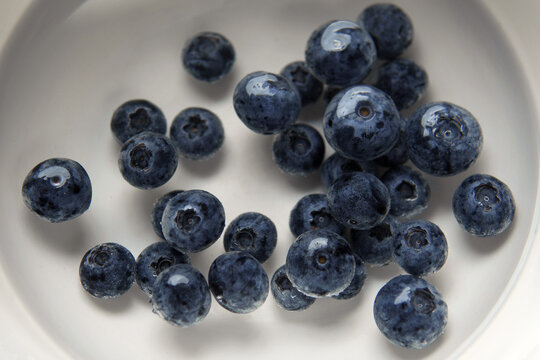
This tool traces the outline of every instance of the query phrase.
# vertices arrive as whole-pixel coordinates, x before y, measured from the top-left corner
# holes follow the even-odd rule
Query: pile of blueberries
[[[105,243],[88,250],[80,264],[80,280],[85,290],[99,298],[115,298],[128,290],[135,281],[151,300],[155,313],[175,325],[186,327],[201,321],[209,312],[212,295],[223,308],[235,313],[249,313],[263,305],[270,291],[281,308],[292,311],[306,309],[318,298],[350,299],[360,292],[366,277],[365,265],[382,266],[394,261],[409,275],[398,275],[381,288],[374,301],[374,315],[377,326],[392,343],[409,348],[422,348],[439,339],[447,324],[447,306],[437,289],[422,278],[441,269],[448,255],[446,236],[436,224],[425,220],[406,220],[423,212],[431,195],[429,184],[420,172],[402,164],[409,160],[420,170],[434,176],[450,176],[467,170],[479,156],[483,140],[481,129],[475,118],[468,110],[448,102],[432,102],[418,108],[406,119],[399,112],[413,106],[424,93],[428,82],[426,72],[411,60],[398,58],[412,42],[413,28],[408,16],[395,5],[383,4],[367,7],[356,21],[330,21],[314,31],[306,44],[305,61],[292,62],[278,74],[259,71],[247,75],[237,84],[233,97],[234,108],[241,121],[257,134],[276,135],[273,144],[274,161],[284,173],[304,175],[318,170],[327,193],[302,196],[290,213],[290,228],[296,239],[287,252],[286,262],[269,279],[261,264],[270,257],[277,243],[277,228],[267,216],[253,212],[241,214],[225,227],[225,211],[219,199],[204,190],[173,191],[156,200],[152,214],[152,227],[163,240],[145,248],[136,260],[126,248],[116,243]],[[145,100],[132,100],[121,105],[112,115],[111,130],[122,145],[118,163],[123,178],[136,188],[149,189],[164,185],[176,171],[179,155],[192,160],[209,158],[219,150],[224,140],[224,129],[218,116],[203,108],[186,108],[172,122],[168,138],[165,116],[157,106]],[[58,158],[39,163],[25,178],[22,191],[26,205],[41,217],[52,222],[66,221],[81,214],[91,205],[91,183],[83,167],[73,160]],[[480,237],[495,236],[506,230],[514,218],[514,200],[508,187],[494,176],[479,174],[467,177],[455,191],[452,206],[456,220],[467,232]],[[236,57],[231,43],[218,33],[202,33],[189,40],[182,54],[184,68],[199,80],[213,82],[227,75]],[[223,232],[225,252],[211,264],[207,279],[190,264],[189,254],[204,250],[216,242]],[[295,123],[303,106],[316,102],[323,94],[327,104],[323,121],[324,137],[311,125]],[[379,67],[374,85],[361,84],[374,69],[377,59],[387,61]],[[325,140],[336,152],[325,160]],[[379,167],[389,168],[378,178]]]

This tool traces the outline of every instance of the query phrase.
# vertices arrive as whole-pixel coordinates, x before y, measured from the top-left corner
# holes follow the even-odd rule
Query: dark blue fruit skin
[[[448,253],[448,248],[447,241],[444,234],[436,224],[425,220],[413,220],[401,224],[394,240],[394,260],[399,265],[407,272],[412,275],[419,276],[423,276],[434,273],[440,269],[446,261]]]
[[[374,318],[379,329],[391,342],[399,346],[407,348],[421,349],[435,342],[442,334],[447,324],[448,308],[441,295],[435,287],[424,280],[410,275],[398,275],[383,286],[376,296],[374,304]]]
[[[151,296],[154,284],[158,276],[164,271],[170,267],[179,264],[186,264],[190,265],[191,261],[188,255],[173,248],[167,242],[158,242],[150,245],[141,252],[136,261],[136,281],[140,288],[149,296]]]
[[[283,172],[294,175],[304,175],[316,171],[323,162],[325,150],[323,138],[315,128],[306,124],[294,124],[275,137],[273,144],[273,159]]]
[[[323,83],[313,76],[307,65],[304,61],[297,61],[291,63],[284,67],[280,73],[280,75],[286,78],[293,84],[300,95],[301,99],[302,107],[316,102],[320,97],[323,91]]]
[[[476,174],[470,176],[464,180],[456,190],[454,194],[452,203],[454,216],[460,225],[468,232],[476,236],[482,237],[498,235],[503,232],[509,227],[513,220],[515,209],[514,199],[511,191],[508,186],[498,179],[490,175],[482,174]]]
[[[272,134],[276,134],[283,131],[293,124],[298,118],[301,108],[301,99],[299,94],[292,83],[280,75],[259,71],[247,75],[239,82],[235,89],[233,97],[233,102],[234,108],[238,116],[245,125],[254,132],[267,135]]]
[[[391,149],[398,142],[400,127],[400,116],[391,98],[385,93],[380,90],[368,85],[358,85],[343,90],[332,99],[325,111],[323,128],[325,137],[329,144],[342,156],[359,161],[372,160],[383,155]]]
[[[333,295],[332,297],[339,300],[345,300],[353,298],[359,294],[365,282],[366,276],[366,272],[364,264],[361,258],[354,253],[355,265],[356,263],[355,269],[355,273],[353,278],[350,284],[342,291],[338,295]]]
[[[182,52],[182,61],[185,69],[198,80],[209,82],[214,82],[220,79],[229,73],[235,61],[235,51],[230,41],[220,34],[211,32],[204,32],[196,35],[187,42]]]
[[[201,108],[192,107],[186,109],[179,113],[173,121],[170,128],[170,137],[177,147],[180,154],[186,158],[193,160],[200,160],[208,158],[215,154],[221,147],[224,141],[224,130],[220,119],[213,113],[208,110]]]
[[[132,185],[141,189],[149,189],[156,188],[164,184],[172,177],[176,170],[178,165],[178,157],[175,145],[166,136],[155,133],[145,132],[134,136],[123,144],[118,161],[120,171],[125,180]]]
[[[322,25],[311,34],[305,50],[305,60],[312,73],[326,85],[347,86],[361,82],[371,71],[377,58],[375,44],[366,30],[354,22],[335,20]]]
[[[221,255],[214,260],[210,267],[208,279],[211,291],[219,304],[226,309],[234,313],[244,314],[252,312],[261,306],[265,301],[268,295],[269,289],[269,282],[267,274],[260,263],[252,256],[248,253],[243,251],[232,251]]]
[[[271,219],[262,214],[254,212],[248,212],[240,215],[231,222],[226,229],[224,235],[224,246],[226,251],[246,251],[256,258],[260,263],[264,263],[271,255],[276,247],[277,239],[277,231],[275,226]]]
[[[301,292],[309,296],[318,298],[336,295],[343,291],[352,282],[355,272],[355,261],[353,253],[349,245],[345,239],[336,233],[326,230],[311,230],[300,235],[294,243],[289,248],[286,260],[287,275],[293,285]]]
[[[163,235],[161,221],[162,221],[163,213],[168,202],[171,199],[176,195],[184,191],[182,190],[176,190],[167,193],[158,199],[154,204],[152,211],[151,221],[154,231],[160,238],[165,239],[165,236]]]
[[[162,228],[165,239],[170,245],[180,250],[188,253],[201,251],[212,245],[220,236],[225,226],[225,215],[223,206],[219,200],[213,195],[203,190],[189,190],[181,193],[170,199],[164,211],[162,219]]]
[[[419,169],[429,174],[437,176],[449,176],[462,172],[474,163],[482,148],[483,138],[480,126],[471,113],[456,105],[446,102],[434,102],[422,106],[413,113],[407,122],[406,135],[409,158]]]
[[[419,100],[425,92],[428,82],[428,76],[424,69],[410,60],[401,58],[392,61],[385,64],[379,68],[376,82],[374,86],[380,89],[390,95],[399,111],[409,108]]]
[[[399,56],[408,48],[412,41],[413,37],[413,28],[411,20],[401,9],[394,5],[390,4],[377,4],[368,7],[360,14],[357,21],[364,26],[371,36],[376,45],[378,58],[390,60]]]
[[[381,223],[389,212],[390,206],[390,196],[387,188],[377,177],[371,174],[363,172],[346,174],[336,180],[328,190],[328,202],[331,213],[335,219],[345,225],[358,230],[368,229]]]
[[[366,161],[360,162],[343,157],[337,153],[334,153],[325,160],[322,165],[320,170],[321,180],[325,188],[328,189],[333,183],[333,182],[344,174],[348,174],[362,171],[374,174],[376,170],[375,164],[370,161]]]
[[[75,218],[85,212],[90,206],[92,195],[92,189],[90,180],[87,173],[80,164],[72,160],[64,158],[52,158],[44,161],[35,166],[28,174],[25,179],[22,186],[22,193],[23,199],[27,207],[43,219],[53,223],[61,222]]]
[[[314,230],[325,230],[332,231],[343,236],[345,231],[345,227],[334,219],[330,212],[327,196],[324,194],[310,194],[303,197],[296,203],[291,212],[289,218],[289,227],[293,235],[296,237],[307,231]]]
[[[205,318],[209,311],[212,303],[209,288],[205,278],[198,270],[187,264],[177,264],[166,269],[156,279],[153,287],[151,300],[153,305],[154,312],[167,321],[172,324],[181,327],[187,327],[196,324]]]
[[[359,230],[351,229],[350,236],[351,244],[353,251],[369,265],[381,266],[389,264],[393,260],[394,244],[394,239],[398,231],[400,224],[393,216],[387,215],[383,222],[376,226],[366,230]]]
[[[397,166],[389,169],[382,175],[381,180],[389,190],[391,202],[390,214],[399,217],[410,217],[418,215],[427,207],[431,191],[428,182],[420,172],[414,170],[407,166]]]
[[[153,132],[161,134],[165,134],[167,129],[166,119],[162,111],[154,104],[146,100],[132,100],[124,103],[118,107],[112,115],[111,124],[111,130],[118,141],[122,144],[133,136],[146,131]]]
[[[326,106],[328,105],[335,95],[337,95],[342,89],[343,91],[343,87],[337,86],[326,86],[323,93],[323,99]]]
[[[79,269],[80,280],[83,287],[87,292],[96,297],[108,299],[117,297],[126,292],[132,285],[135,279],[136,269],[134,256],[124,247],[116,243],[105,243],[96,246],[86,252],[81,261]]]
[[[304,310],[310,306],[315,302],[315,298],[307,296],[296,289],[292,284],[287,276],[285,264],[275,271],[270,283],[270,287],[274,298],[279,306],[285,310],[292,311]]]
[[[402,119],[400,129],[398,141],[396,143],[390,150],[383,155],[375,159],[374,161],[377,165],[385,167],[391,167],[401,165],[405,163],[409,159],[408,152],[408,148],[405,129],[406,129],[406,121]]]

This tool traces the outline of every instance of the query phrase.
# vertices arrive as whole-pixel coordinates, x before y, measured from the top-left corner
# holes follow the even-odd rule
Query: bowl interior
[[[433,191],[429,209],[418,217],[436,222],[445,233],[449,244],[449,259],[440,272],[427,278],[443,293],[449,309],[448,329],[438,342],[421,352],[401,349],[389,343],[378,330],[373,319],[372,304],[379,287],[402,271],[394,265],[368,269],[368,278],[361,295],[349,301],[319,300],[307,311],[289,314],[279,309],[270,295],[259,311],[246,315],[234,315],[214,302],[206,320],[187,330],[172,327],[152,313],[148,300],[136,285],[124,296],[108,301],[91,298],[79,285],[78,268],[82,255],[95,244],[112,241],[121,243],[137,256],[147,245],[158,240],[149,222],[153,201],[172,189],[204,189],[216,195],[224,204],[228,223],[241,212],[258,211],[272,218],[278,229],[278,247],[264,267],[270,276],[284,262],[287,249],[294,239],[288,228],[288,214],[296,202],[305,194],[324,192],[317,174],[298,178],[281,173],[271,158],[272,137],[253,134],[238,120],[231,102],[235,84],[246,74],[259,69],[278,73],[285,64],[303,58],[304,47],[312,30],[331,19],[354,19],[369,2],[345,0],[331,1],[186,1],[98,0],[79,3],[75,1],[36,2],[21,21],[2,57],[0,72],[0,148],[4,164],[0,212],[4,238],[0,245],[0,262],[30,313],[56,342],[74,357],[105,359],[134,358],[254,358],[265,359],[333,356],[413,359],[448,358],[480,328],[501,297],[522,255],[533,224],[538,180],[537,129],[527,85],[507,39],[484,5],[474,1],[396,1],[414,21],[415,39],[403,57],[413,59],[427,70],[430,84],[422,103],[439,100],[452,102],[470,110],[482,125],[485,142],[478,161],[466,172],[450,178],[427,177]],[[226,136],[224,147],[213,159],[198,163],[182,160],[174,177],[164,187],[150,191],[137,190],[122,180],[117,164],[119,148],[110,131],[110,116],[119,103],[136,98],[146,98],[161,107],[170,122],[179,111],[190,106],[208,107],[223,120]],[[30,213],[21,200],[20,188],[25,175],[36,163],[51,157],[67,157],[79,161],[87,170],[93,183],[93,200],[89,212],[69,223],[48,224]],[[513,226],[501,236],[483,239],[470,236],[459,227],[451,212],[451,197],[458,184],[471,173],[490,173],[510,185],[517,207]],[[190,78],[181,66],[180,51],[188,37],[203,30],[222,32],[234,44],[238,58],[231,74],[214,85],[204,84]],[[191,256],[194,264],[206,277],[211,261],[224,251],[221,239],[208,250]],[[303,110],[300,120],[321,128],[323,101]]]

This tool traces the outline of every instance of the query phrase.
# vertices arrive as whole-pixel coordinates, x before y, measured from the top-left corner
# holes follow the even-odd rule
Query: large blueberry
[[[176,145],[180,154],[186,158],[193,160],[200,160],[211,157],[220,149],[224,141],[224,130],[220,119],[214,113],[202,108],[192,107],[184,110],[178,114],[171,124],[170,133],[170,138]]]
[[[366,272],[364,263],[362,259],[358,255],[354,254],[355,264],[355,273],[353,278],[348,286],[338,294],[331,296],[334,298],[340,300],[345,300],[353,298],[359,294],[364,284],[366,277]]]
[[[135,187],[142,189],[149,189],[156,188],[164,184],[172,177],[176,170],[178,165],[178,157],[175,145],[165,136],[157,133],[143,132],[131,138],[123,144],[121,150],[118,161],[120,171],[125,180]]]
[[[389,264],[393,260],[394,246],[394,239],[399,229],[399,223],[392,215],[387,215],[383,222],[369,229],[363,230],[359,230],[351,229],[350,238],[353,251],[368,264],[373,265],[380,266]]]
[[[382,287],[376,296],[373,309],[375,321],[381,332],[394,344],[407,348],[421,349],[435,342],[442,334],[446,326],[448,309],[441,295],[435,287],[423,279],[408,275],[399,275],[391,280]]]
[[[187,264],[177,264],[166,269],[156,279],[153,287],[151,300],[153,305],[154,312],[167,321],[172,324],[181,327],[187,327],[196,324],[206,317],[211,307],[211,296],[208,285],[205,278],[198,270]]]
[[[428,182],[421,173],[406,166],[397,166],[386,171],[381,178],[381,180],[389,190],[391,202],[390,214],[395,216],[410,217],[417,215],[423,211],[427,207],[430,196],[430,188]]]
[[[87,173],[81,165],[75,161],[63,158],[52,158],[44,161],[35,166],[28,174],[25,179],[22,186],[22,193],[23,199],[27,207],[43,219],[55,223],[72,219],[84,213],[90,206],[92,195],[92,189],[90,180]]]
[[[343,157],[337,153],[334,153],[325,160],[321,166],[321,180],[325,188],[328,189],[333,183],[333,182],[344,174],[366,171],[374,174],[376,170],[374,162],[368,161],[364,161],[360,162]]]
[[[297,290],[292,284],[289,279],[286,272],[286,266],[284,265],[275,271],[270,283],[271,290],[274,298],[279,306],[286,310],[291,311],[303,310],[314,304],[315,298],[306,295]]]
[[[295,87],[300,95],[302,106],[305,106],[309,104],[314,103],[319,99],[323,91],[323,83],[313,76],[309,69],[304,61],[296,61],[285,66],[279,74],[289,80]]]
[[[395,262],[411,275],[422,276],[434,273],[440,269],[446,261],[448,253],[448,247],[446,237],[440,228],[434,223],[424,220],[413,220],[401,224],[394,240],[394,258]]]
[[[351,282],[355,273],[355,261],[353,253],[349,245],[345,239],[334,232],[326,230],[311,230],[300,235],[290,247],[287,254],[286,263],[287,274],[292,284],[301,292],[309,296],[319,298],[340,294]]]
[[[392,59],[398,57],[408,48],[412,41],[413,37],[413,28],[412,23],[408,16],[397,6],[390,4],[376,4],[366,8],[358,17],[358,23],[362,24],[370,34],[376,45],[378,57],[382,59]]]
[[[324,117],[324,135],[329,144],[342,156],[359,161],[373,160],[389,151],[398,141],[400,128],[400,116],[391,98],[385,93],[380,90],[368,85],[358,85],[343,90],[333,98],[326,109]]]
[[[387,187],[374,175],[363,172],[346,174],[336,180],[328,190],[328,202],[331,213],[337,221],[354,229],[368,229],[381,223],[389,212],[390,206],[390,197]]]
[[[252,312],[261,306],[265,301],[268,295],[269,289],[269,282],[267,274],[260,263],[252,256],[248,253],[243,251],[232,251],[221,255],[214,260],[210,267],[208,279],[211,291],[218,303],[223,307],[231,312],[243,314]]]
[[[377,78],[375,86],[390,95],[399,111],[406,109],[412,106],[421,98],[425,91],[428,84],[428,77],[426,71],[411,60],[400,58],[387,63],[378,69]]]
[[[163,213],[168,202],[171,199],[176,195],[184,191],[182,190],[175,190],[165,194],[161,197],[155,202],[152,210],[151,221],[154,231],[160,238],[165,239],[165,236],[163,235],[161,222],[162,222]]]
[[[238,116],[245,125],[250,129],[255,132],[263,134],[276,134],[283,131],[294,123],[297,119],[299,115],[301,107],[301,101],[299,93],[289,81],[280,75],[258,71],[247,75],[239,82],[235,89],[233,97],[234,108]]]
[[[86,252],[81,261],[79,269],[80,280],[83,287],[87,292],[96,297],[103,298],[115,298],[126,292],[132,285],[135,279],[135,259],[131,253],[126,248],[119,244],[115,243],[105,243],[96,246]]]
[[[315,76],[328,85],[347,86],[361,82],[371,71],[375,63],[377,56],[375,44],[367,31],[356,23],[349,21],[336,20],[322,25],[312,33],[307,43],[305,54],[306,63]]]
[[[225,215],[223,206],[219,200],[213,195],[203,190],[188,190],[174,196],[168,203],[164,211],[161,224],[165,240],[174,247],[182,251],[190,253],[202,251],[214,243],[220,237],[225,225]]]
[[[476,159],[481,151],[483,140],[481,129],[477,121],[469,111],[456,105],[446,102],[434,102],[422,106],[413,113],[407,122],[406,135],[409,158],[420,170],[435,176],[443,176],[454,175],[467,169]]]
[[[289,227],[294,236],[297,237],[303,233],[310,230],[327,230],[332,231],[340,235],[343,235],[345,231],[345,227],[334,219],[330,212],[327,196],[324,194],[310,194],[303,197],[296,203],[291,212],[289,218]]]
[[[154,104],[146,100],[132,100],[124,103],[118,107],[112,115],[111,124],[111,129],[118,142],[123,143],[133,136],[146,131],[153,132],[161,134],[165,134],[167,129],[166,120],[164,115],[160,108]]]
[[[185,69],[198,80],[209,82],[213,82],[220,79],[230,72],[235,60],[235,52],[233,47],[229,40],[219,33],[209,32],[204,32],[196,35],[187,42],[182,52],[182,61]]]
[[[480,237],[492,236],[497,235],[505,231],[511,224],[514,216],[515,208],[513,196],[511,191],[508,186],[498,179],[490,175],[482,174],[476,174],[470,176],[464,180],[456,190],[454,194],[452,203],[454,216],[458,222],[467,232]]]
[[[233,220],[227,227],[224,234],[224,246],[226,251],[247,251],[261,263],[265,262],[271,255],[276,247],[277,239],[277,231],[275,226],[271,219],[264,215],[256,212],[248,212],[240,215]]]
[[[316,171],[320,166],[323,161],[325,149],[323,138],[315,128],[306,124],[294,124],[275,137],[273,144],[273,159],[280,169],[286,173],[296,175],[304,175]]]
[[[179,264],[191,264],[189,256],[182,252],[175,249],[165,242],[158,242],[150,245],[143,250],[138,257],[136,263],[136,280],[138,285],[144,292],[150,296],[152,295],[152,290],[155,282],[160,273],[172,266]]]

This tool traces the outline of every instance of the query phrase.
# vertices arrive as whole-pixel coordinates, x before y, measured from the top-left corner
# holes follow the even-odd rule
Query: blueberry
[[[325,230],[332,231],[340,235],[343,235],[345,231],[345,227],[334,219],[330,212],[330,211],[326,194],[310,194],[301,198],[296,204],[292,210],[289,217],[289,227],[294,236],[297,237],[303,233],[310,230]]]
[[[373,265],[380,266],[389,264],[393,260],[394,244],[394,239],[397,233],[399,227],[399,223],[392,215],[387,215],[383,222],[367,230],[359,230],[351,229],[350,238],[353,251],[368,264]]]
[[[381,288],[375,299],[373,312],[376,324],[382,333],[394,344],[407,348],[421,349],[435,342],[442,334],[446,326],[448,309],[441,295],[435,287],[423,279],[408,275],[400,275],[392,279]]]
[[[43,219],[53,223],[61,222],[75,218],[85,212],[90,206],[92,195],[92,189],[90,180],[87,173],[81,165],[75,161],[63,158],[52,158],[44,161],[35,166],[28,174],[25,179],[22,186],[22,193],[23,199],[27,207]]]
[[[339,153],[334,153],[323,162],[320,173],[322,182],[325,188],[328,189],[333,183],[333,182],[344,174],[348,174],[362,171],[372,173],[374,174],[376,170],[374,162],[368,161],[364,161],[360,162],[342,157]]]
[[[321,26],[312,33],[307,43],[305,54],[305,60],[312,73],[327,85],[342,86],[347,86],[361,82],[371,71],[375,63],[377,56],[375,44],[366,30],[354,22],[335,20]]]
[[[411,275],[422,276],[434,273],[440,269],[444,264],[447,258],[448,250],[447,242],[444,234],[436,224],[425,220],[414,220],[403,223],[398,227],[398,231],[394,240],[394,258],[395,262]]]
[[[431,175],[440,176],[454,175],[466,170],[477,158],[482,147],[483,139],[481,129],[477,121],[470,112],[456,105],[446,102],[434,102],[422,106],[413,113],[407,122],[406,133],[408,152],[411,161],[421,170]]]
[[[211,306],[211,296],[208,285],[204,277],[198,270],[187,264],[177,264],[166,269],[156,278],[153,288],[153,294],[151,298],[153,306],[154,312],[167,321],[172,324],[181,327],[187,327],[196,324],[205,318],[209,311]]]
[[[407,109],[416,103],[422,96],[425,92],[428,82],[427,74],[424,69],[412,61],[407,59],[396,59],[381,66],[378,71],[375,87],[379,88],[391,96],[398,110]]]
[[[158,276],[164,271],[170,267],[179,264],[192,264],[188,255],[173,248],[167,242],[158,242],[150,245],[143,250],[138,257],[136,263],[136,281],[139,286],[147,295],[151,296],[154,284]]]
[[[223,206],[219,200],[213,195],[203,190],[188,190],[176,195],[170,200],[165,208],[162,219],[162,228],[166,241],[172,246],[180,250],[188,253],[201,251],[209,247],[220,237],[225,225],[225,215]]]
[[[280,169],[286,173],[296,175],[304,175],[316,171],[320,166],[324,158],[325,151],[323,138],[315,128],[306,124],[294,124],[275,137],[273,144],[273,159]]]
[[[112,115],[111,124],[111,129],[118,142],[123,143],[133,136],[147,131],[161,134],[165,134],[167,129],[166,120],[164,115],[160,108],[146,100],[132,100],[124,103],[118,107]]]
[[[268,295],[269,289],[269,282],[267,274],[260,263],[252,256],[248,253],[243,251],[232,251],[221,255],[214,260],[210,267],[208,276],[210,288],[215,298],[220,305],[231,312],[243,314],[251,312],[260,307],[265,301]]]
[[[115,298],[126,292],[132,285],[135,279],[135,260],[132,254],[124,247],[116,243],[105,243],[96,246],[86,252],[81,261],[79,269],[80,280],[83,287],[87,292],[96,297],[101,298]]]
[[[391,167],[401,165],[405,163],[409,159],[407,142],[405,130],[406,128],[406,121],[402,120],[400,124],[401,124],[400,129],[398,140],[394,146],[387,152],[383,155],[375,159],[374,161],[377,165],[385,167]]]
[[[176,195],[184,191],[182,190],[176,190],[167,193],[158,199],[155,203],[152,210],[152,214],[151,221],[154,231],[160,238],[165,239],[165,237],[162,231],[162,226],[161,222],[162,222],[163,213],[168,202],[171,199]]]
[[[428,183],[424,177],[418,172],[406,166],[397,166],[386,171],[381,178],[381,180],[389,190],[391,202],[390,214],[395,216],[410,217],[420,214],[427,206],[430,196],[430,188]]]
[[[233,97],[234,108],[241,121],[250,129],[255,132],[263,134],[276,134],[283,131],[294,123],[297,119],[299,115],[301,107],[301,102],[300,95],[291,82],[280,75],[258,71],[247,75],[239,82],[235,89]]]
[[[319,298],[338,294],[350,285],[355,273],[355,261],[353,253],[349,245],[345,239],[336,233],[326,230],[311,230],[300,235],[294,243],[289,248],[286,260],[287,274],[292,284],[301,292],[309,296]]]
[[[345,174],[336,180],[328,191],[328,202],[331,213],[337,221],[352,228],[361,230],[368,229],[377,225],[382,222],[388,213],[390,208],[390,196],[387,188],[377,177],[371,174],[363,172]]]
[[[186,109],[179,113],[171,124],[170,133],[170,138],[177,145],[180,155],[192,160],[199,160],[211,157],[220,149],[224,141],[224,130],[220,119],[213,113],[205,109],[192,107]]]
[[[378,57],[382,59],[393,59],[399,56],[408,48],[412,41],[413,37],[413,26],[408,16],[397,6],[390,4],[378,4],[367,7],[359,16],[358,23],[362,24],[370,34],[376,45]]]
[[[498,179],[490,175],[480,174],[475,174],[466,178],[455,191],[452,202],[454,215],[459,224],[468,232],[476,236],[482,237],[498,235],[506,230],[512,222],[515,210],[514,200],[511,191],[508,186]]]
[[[286,266],[284,265],[275,271],[270,283],[271,290],[275,300],[280,307],[286,310],[291,311],[303,310],[314,304],[315,298],[307,296],[299,291],[293,286],[288,277],[286,271]]]
[[[277,239],[277,231],[275,225],[269,218],[262,214],[254,212],[249,212],[241,214],[230,223],[225,231],[224,238],[224,246],[226,251],[247,251],[261,263],[265,262],[271,255],[276,247]]]
[[[177,151],[175,146],[166,136],[156,133],[145,132],[134,136],[123,144],[121,150],[118,162],[121,174],[127,182],[136,187],[142,189],[150,189],[158,187],[166,183],[173,175],[177,169],[178,161]]]
[[[297,61],[291,63],[284,67],[280,73],[280,75],[286,78],[293,84],[300,95],[302,106],[314,103],[319,99],[323,91],[323,83],[313,76],[304,61]]]
[[[326,109],[324,117],[324,135],[329,144],[342,156],[359,161],[372,160],[383,155],[391,149],[398,142],[400,127],[400,116],[392,100],[387,94],[376,88],[366,85],[358,85],[343,90],[333,98]]]
[[[345,300],[353,298],[359,294],[364,284],[366,277],[366,273],[364,264],[361,258],[354,253],[355,265],[355,271],[354,276],[350,284],[342,291],[338,294],[331,296],[334,298],[340,300]]]
[[[199,80],[209,82],[214,82],[220,79],[229,73],[235,61],[235,51],[230,41],[220,34],[212,32],[202,32],[189,39],[182,52],[182,59],[184,67],[192,76]]]

